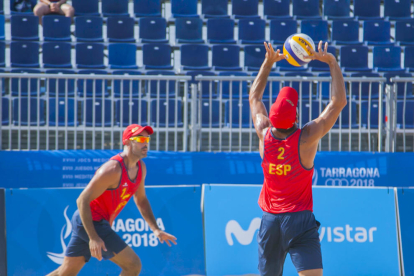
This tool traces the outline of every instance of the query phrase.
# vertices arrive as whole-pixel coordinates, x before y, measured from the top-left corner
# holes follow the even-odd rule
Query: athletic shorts
[[[261,224],[257,237],[259,256],[259,263],[258,267],[261,275],[283,276],[283,267],[287,253],[289,253],[293,264],[298,272],[311,269],[319,269],[323,268],[322,261],[321,249],[318,231],[320,223],[315,218],[313,213],[309,211],[303,211],[290,213],[275,214],[264,212],[262,217]]]
[[[65,252],[65,256],[70,257],[75,257],[84,256],[87,263],[91,257],[91,253],[89,247],[89,238],[83,225],[78,210],[74,214],[71,221],[72,225],[72,234],[71,239],[67,247]],[[113,257],[127,247],[127,244],[123,241],[121,237],[113,231],[108,221],[104,220],[99,221],[92,221],[98,236],[104,241],[107,251],[102,251],[102,257],[107,260]]]

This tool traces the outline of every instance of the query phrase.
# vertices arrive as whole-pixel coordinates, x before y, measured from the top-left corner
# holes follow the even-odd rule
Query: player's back
[[[269,127],[264,138],[264,151],[262,165],[264,176],[264,182],[258,203],[263,210],[270,213],[276,213],[297,212],[307,210],[312,211],[313,206],[312,195],[312,184],[313,168],[307,169],[302,165],[300,160],[299,143],[302,130],[298,129],[283,139],[276,138]]]

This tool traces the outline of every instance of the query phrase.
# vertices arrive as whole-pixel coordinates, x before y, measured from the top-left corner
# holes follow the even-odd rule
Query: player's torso
[[[93,220],[95,221],[103,219],[107,220],[111,223],[124,207],[133,196],[137,190],[142,178],[141,161],[138,162],[138,169],[136,174],[133,179],[130,177],[134,172],[129,175],[122,158],[119,154],[115,156],[110,159],[118,161],[122,169],[122,174],[119,183],[117,187],[112,189],[108,189],[100,196],[96,199],[91,202],[91,208]]]

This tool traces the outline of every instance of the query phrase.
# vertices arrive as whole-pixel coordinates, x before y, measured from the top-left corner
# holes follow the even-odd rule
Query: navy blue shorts
[[[261,224],[257,238],[259,249],[259,263],[258,267],[261,275],[283,276],[283,267],[287,253],[289,253],[293,264],[298,272],[311,269],[319,269],[323,268],[322,261],[321,249],[318,231],[320,223],[316,221],[313,213],[309,211],[293,212],[294,213],[273,214],[264,212],[262,217]]]
[[[85,256],[85,262],[88,262],[91,257],[91,253],[89,247],[89,238],[83,225],[78,210],[74,214],[71,221],[72,225],[72,234],[71,239],[67,247],[65,252],[65,256],[70,257],[74,257]],[[107,260],[113,257],[127,247],[127,244],[123,241],[121,237],[113,231],[108,221],[104,220],[99,221],[94,221],[93,223],[96,231],[100,238],[104,241],[107,251],[102,251],[102,257]]]

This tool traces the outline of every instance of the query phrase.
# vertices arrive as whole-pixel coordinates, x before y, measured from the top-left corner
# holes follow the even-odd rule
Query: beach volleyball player
[[[250,91],[249,99],[252,116],[255,128],[260,141],[259,148],[264,176],[264,182],[258,202],[263,212],[261,224],[257,237],[259,252],[259,263],[258,267],[261,275],[281,276],[283,272],[283,266],[288,252],[299,275],[304,276],[321,276],[323,272],[321,250],[318,232],[319,224],[316,220],[313,213],[312,184],[315,157],[319,140],[332,128],[338,118],[341,111],[347,104],[344,81],[340,68],[334,56],[327,52],[327,43],[322,47],[322,40],[318,46],[318,52],[307,47],[310,54],[307,58],[324,62],[329,65],[332,78],[331,100],[325,109],[318,118],[308,123],[302,128],[298,129],[298,94],[296,90],[290,87],[283,87],[279,92],[277,99],[270,109],[269,116],[262,99],[268,77],[274,63],[286,58],[279,51],[275,52],[271,44],[265,43],[266,53],[265,59]]]
[[[158,228],[149,202],[145,194],[146,164],[141,160],[147,156],[148,146],[153,129],[149,126],[142,126],[134,124],[129,126],[124,130],[122,140],[124,147],[124,151],[113,157],[99,168],[94,176],[77,200],[78,209],[72,217],[72,236],[65,253],[63,264],[48,276],[56,276],[77,275],[81,269],[91,256],[99,260],[108,259],[122,268],[121,276],[134,276],[139,275],[141,268],[141,263],[139,258],[135,253],[111,228],[112,222],[131,198],[133,198],[142,216],[161,243],[165,242],[170,246],[170,242],[175,243],[176,238]]]

